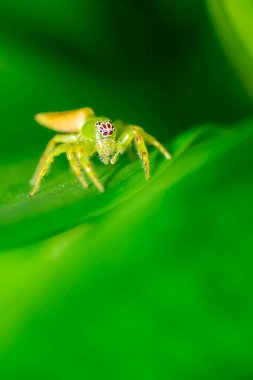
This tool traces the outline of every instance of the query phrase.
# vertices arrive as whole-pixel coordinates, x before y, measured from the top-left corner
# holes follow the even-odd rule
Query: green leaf
[[[31,200],[28,196],[29,190],[29,179],[34,171],[36,160],[27,159],[17,163],[13,162],[1,167],[1,172],[5,181],[5,189],[0,198],[0,225],[1,231],[0,248],[5,248],[23,245],[44,238],[48,237],[96,217],[101,216],[122,203],[128,201],[137,193],[140,197],[144,188],[150,189],[153,184],[159,181],[159,176],[165,171],[169,179],[173,178],[170,173],[176,170],[179,158],[184,161],[184,167],[178,173],[179,179],[202,164],[202,158],[208,159],[214,152],[206,153],[207,157],[203,157],[196,160],[188,159],[188,151],[197,142],[206,140],[208,147],[213,140],[218,140],[228,133],[211,126],[201,127],[187,132],[175,141],[173,152],[173,161],[168,161],[157,151],[152,150],[151,159],[151,178],[150,183],[146,182],[141,164],[137,157],[131,162],[126,155],[114,166],[103,166],[98,159],[94,159],[101,180],[106,186],[106,192],[101,195],[92,184],[88,190],[84,190],[67,168],[67,160],[64,166],[57,165],[43,183],[39,192]],[[161,190],[157,184],[157,191]],[[166,186],[167,182],[161,185]]]
[[[24,378],[47,378],[53,375],[63,379],[84,378],[129,379],[150,378],[183,378],[188,373],[188,378],[203,378],[207,367],[212,380],[221,370],[217,362],[217,356],[223,358],[222,370],[232,379],[235,370],[243,374],[251,365],[251,331],[248,327],[253,317],[253,310],[248,301],[252,290],[252,240],[251,221],[253,209],[251,199],[252,190],[253,120],[238,124],[237,129],[219,129],[212,126],[197,128],[179,137],[174,143],[174,160],[170,163],[162,161],[154,153],[152,160],[155,173],[150,183],[141,182],[142,172],[138,162],[122,166],[110,184],[107,193],[99,195],[94,191],[88,196],[75,183],[69,184],[68,174],[62,174],[66,182],[63,189],[58,190],[57,196],[73,201],[81,209],[85,203],[88,209],[85,223],[62,234],[26,247],[2,252],[0,259],[0,287],[6,291],[0,302],[2,312],[0,316],[1,356],[1,373],[4,378],[14,378],[21,373]],[[30,226],[35,225],[39,204],[48,199],[50,206],[47,211],[50,219],[57,213],[52,205],[56,195],[49,196],[58,186],[62,179],[60,174],[55,183],[43,189],[40,198],[34,200],[35,211]],[[101,197],[103,201],[93,206],[103,217],[94,219],[90,202]],[[24,209],[27,199],[8,207]],[[12,229],[14,237],[19,225],[14,224]],[[49,230],[42,223],[41,230]],[[232,363],[236,357],[236,368]]]

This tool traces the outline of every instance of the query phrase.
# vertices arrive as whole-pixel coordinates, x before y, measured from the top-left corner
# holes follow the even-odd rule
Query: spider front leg
[[[55,148],[56,144],[60,143],[64,143],[73,142],[76,140],[76,135],[72,134],[73,135],[68,135],[58,134],[60,135],[55,135],[49,142],[45,150],[40,159],[39,163],[33,176],[29,183],[34,186],[38,179],[42,169],[49,156],[51,155]]]
[[[85,152],[82,147],[83,146],[77,145],[75,148],[75,153],[78,161],[82,168],[94,184],[100,192],[104,192],[104,186],[101,184],[94,171],[91,163]]]
[[[145,176],[147,180],[150,178],[150,165],[148,153],[144,140],[141,134],[139,134],[135,131],[133,131],[134,135],[135,147],[136,145],[137,152],[139,156],[142,161],[144,166]]]
[[[136,126],[132,128],[136,129],[135,130],[139,131],[139,132],[147,143],[157,148],[165,157],[168,160],[172,158],[171,155],[162,144],[151,135],[144,131],[144,129],[140,127]]]
[[[134,139],[134,135],[133,131],[129,128],[127,128],[121,135],[118,140],[117,143],[116,147],[116,151],[114,155],[110,160],[111,164],[114,164],[117,160],[118,159],[120,154],[122,155],[125,151],[130,145],[133,139]]]
[[[123,154],[130,145],[133,140],[134,140],[137,152],[142,161],[144,165],[145,175],[146,179],[149,179],[149,161],[148,152],[145,143],[146,142],[156,147],[164,155],[166,159],[170,159],[171,157],[170,153],[166,150],[164,146],[160,143],[152,136],[148,134],[140,127],[132,125],[129,125],[119,138],[117,145],[116,153],[114,155],[111,159],[111,164],[114,164],[117,160],[120,154]]]

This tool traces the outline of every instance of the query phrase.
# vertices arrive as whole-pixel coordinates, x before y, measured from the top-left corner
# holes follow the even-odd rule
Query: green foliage
[[[67,166],[66,161],[65,166],[55,165],[50,176],[44,182],[36,196],[30,199],[28,195],[29,191],[29,179],[33,173],[35,160],[27,159],[20,162],[8,163],[1,168],[5,182],[5,192],[1,194],[0,221],[2,236],[0,248],[7,248],[33,242],[39,239],[51,236],[62,231],[108,212],[122,203],[129,200],[137,192],[142,199],[142,190],[150,184],[146,182],[142,167],[137,155],[130,157],[124,155],[115,166],[103,166],[98,158],[94,158],[95,165],[102,182],[106,184],[106,192],[101,195],[93,185],[86,192],[78,183],[73,174],[66,170]],[[193,144],[196,139],[216,136],[218,128],[211,126],[207,128],[199,128],[186,133],[175,141],[174,160],[182,155]],[[160,174],[169,169],[172,161],[166,161],[160,153],[151,149],[151,164],[152,176],[149,182],[153,183]],[[13,237],[13,230],[17,231]],[[181,175],[185,175],[184,170]]]
[[[156,154],[152,155],[153,170],[157,171],[148,185],[142,180],[143,173],[137,162],[127,164],[114,171],[107,192],[101,195],[94,190],[84,193],[78,184],[69,179],[69,173],[61,174],[33,200],[26,199],[25,184],[19,188],[20,197],[10,197],[9,216],[1,209],[1,221],[5,223],[2,243],[8,241],[10,246],[34,240],[55,233],[57,222],[59,232],[76,223],[80,226],[60,235],[26,247],[2,252],[0,259],[0,283],[6,294],[1,303],[1,344],[3,351],[1,371],[14,378],[18,372],[31,379],[37,376],[38,370],[42,379],[56,373],[59,378],[100,377],[102,372],[106,378],[165,378],[170,375],[198,374],[204,376],[207,363],[212,378],[217,378],[217,372],[231,370],[231,361],[241,355],[249,355],[251,349],[247,342],[249,331],[238,324],[241,319],[246,323],[253,315],[253,310],[247,309],[247,318],[237,308],[247,308],[247,295],[251,288],[251,225],[252,205],[247,202],[252,190],[252,177],[249,170],[252,159],[253,135],[252,120],[233,131],[210,126],[189,131],[174,142],[174,160],[169,164]],[[220,368],[215,365],[218,356],[225,354],[227,359]],[[16,172],[29,173],[30,166],[25,163]],[[239,360],[239,371],[244,369],[244,363]],[[39,366],[42,357],[47,366]],[[11,190],[16,194],[16,186]]]
[[[251,104],[214,37],[203,3],[199,1],[185,2],[180,14],[180,2],[148,1],[144,7],[133,2],[74,1],[34,2],[26,0],[14,7],[12,0],[3,0],[0,13],[2,17],[0,70],[1,86],[0,197],[0,380],[89,379],[146,379],[249,379],[253,373],[252,360],[252,211],[253,120],[233,121],[248,115]],[[97,113],[139,124],[159,139],[173,153],[173,159],[167,162],[159,152],[150,147],[151,179],[146,183],[140,161],[124,155],[115,166],[104,166],[95,156],[94,165],[107,191],[101,194],[92,186],[85,192],[75,179],[63,157],[58,158],[34,199],[28,199],[29,181],[42,151],[53,133],[34,124],[32,119],[35,112],[71,109],[91,105]],[[106,28],[100,30],[94,20],[101,26],[106,18]],[[55,20],[55,14],[60,9],[60,17]]]
[[[252,74],[253,52],[253,43],[252,39],[253,31],[252,21],[253,5],[252,0],[244,0],[243,2],[226,0],[219,1],[213,0],[206,0],[218,32],[224,44],[226,51],[231,59],[231,60],[251,98],[253,97],[253,83]]]

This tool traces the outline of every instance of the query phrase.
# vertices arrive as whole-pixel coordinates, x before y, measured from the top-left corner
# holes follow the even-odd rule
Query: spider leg
[[[78,161],[73,150],[72,149],[68,149],[66,153],[67,158],[72,169],[74,173],[77,177],[79,181],[84,188],[88,188],[88,184],[84,177],[82,172]]]
[[[116,153],[114,155],[111,159],[111,164],[114,164],[118,158],[121,153],[122,155],[129,146],[133,140],[134,140],[137,152],[144,165],[145,175],[145,176],[148,181],[150,175],[149,172],[149,167],[150,167],[149,163],[148,152],[143,138],[141,134],[141,131],[135,129],[130,126],[126,129],[126,130],[120,137],[117,143]]]
[[[76,139],[76,135],[72,134],[73,135],[68,135],[58,134],[53,137],[49,142],[45,150],[40,159],[39,163],[33,176],[29,183],[34,186],[36,182],[44,165],[46,161],[50,155],[54,150],[57,143],[63,143],[74,142]]]
[[[145,176],[147,180],[150,178],[150,165],[149,161],[148,152],[143,138],[141,134],[136,133],[138,132],[133,132],[135,133],[135,137],[134,139],[137,152],[144,165]]]
[[[100,192],[104,192],[104,187],[100,182],[97,177],[93,169],[92,165],[90,161],[85,154],[81,146],[76,146],[75,149],[76,157],[82,168],[94,184]]]
[[[133,140],[135,136],[135,135],[131,129],[129,128],[127,128],[121,135],[118,140],[117,142],[116,151],[114,155],[110,160],[111,164],[114,164],[117,160],[119,157],[119,155],[124,153],[125,151],[129,146]]]
[[[63,144],[57,147],[49,154],[48,155],[45,160],[41,166],[41,168],[40,172],[39,172],[34,185],[30,193],[29,194],[31,197],[37,192],[41,182],[42,178],[45,176],[49,169],[55,157],[67,151],[69,145],[67,144]]]
[[[120,154],[123,154],[130,145],[133,140],[134,140],[137,152],[144,165],[145,175],[146,179],[148,180],[150,176],[150,167],[148,153],[145,143],[146,142],[151,145],[155,146],[164,155],[166,159],[170,159],[171,157],[170,153],[166,150],[164,146],[160,143],[152,136],[147,133],[140,127],[133,125],[129,125],[118,139],[117,144],[116,151],[114,155],[111,159],[111,164],[114,164],[117,160]]]
[[[132,129],[136,131],[137,131],[137,133],[141,134],[145,141],[146,142],[151,145],[152,145],[158,149],[164,155],[166,159],[171,159],[171,155],[162,144],[158,141],[151,135],[144,131],[143,128],[136,126],[131,126]]]

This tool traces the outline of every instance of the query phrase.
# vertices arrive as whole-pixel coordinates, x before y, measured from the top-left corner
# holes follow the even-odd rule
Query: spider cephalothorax
[[[104,121],[106,122],[97,121],[95,124],[99,132],[103,137],[111,135],[114,133],[115,129],[111,121]]]
[[[102,193],[104,189],[96,174],[90,159],[97,153],[104,164],[114,164],[120,156],[133,145],[134,145],[143,164],[146,179],[148,180],[150,175],[148,150],[147,152],[146,143],[154,146],[164,155],[166,159],[171,159],[170,153],[152,136],[145,132],[145,130],[139,126],[117,122],[116,121],[114,126],[108,117],[97,117],[91,108],[86,107],[75,110],[60,112],[52,112],[40,113],[35,116],[36,121],[43,126],[62,133],[56,135],[50,141],[42,157],[31,181],[33,187],[29,196],[33,196],[37,191],[43,178],[49,169],[55,157],[61,154],[65,154],[73,171],[84,188],[88,187],[87,178],[99,189]]]

